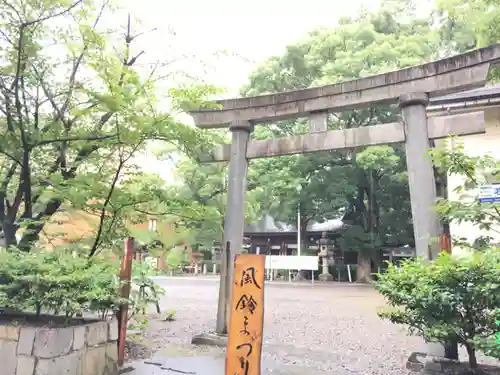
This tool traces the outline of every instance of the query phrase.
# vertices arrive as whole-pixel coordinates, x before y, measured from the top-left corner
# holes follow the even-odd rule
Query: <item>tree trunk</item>
[[[297,229],[300,231],[301,238],[300,243],[301,254],[299,255],[303,256],[308,255],[308,250],[307,229],[308,219],[306,219],[301,222],[301,227]],[[306,278],[306,272],[303,270],[299,270],[295,276],[295,280],[298,281],[307,279]],[[297,254],[298,256],[298,251]]]
[[[39,216],[37,221],[32,222],[26,227],[22,237],[18,244],[18,248],[23,251],[29,252],[33,246],[39,239],[40,232],[44,228],[46,219],[51,217],[60,207],[62,202],[58,199],[54,199],[47,203],[44,211]]]
[[[308,255],[309,248],[308,244],[309,242],[307,236],[308,235],[307,228],[307,224],[306,224],[301,231],[301,242],[300,247],[301,245],[301,256]]]
[[[458,346],[457,342],[449,342],[444,344],[445,354],[445,358],[453,360],[457,360],[459,359]]]
[[[445,173],[440,174],[437,168],[434,167],[436,185],[436,189],[438,197],[442,197],[444,199],[448,199],[447,182],[447,174]],[[450,342],[444,343],[445,351],[445,358],[455,360],[459,360],[458,346],[458,342]],[[446,236],[446,237],[451,240],[450,222],[444,218],[441,219],[442,229],[442,234]],[[450,247],[446,249],[440,249],[443,250],[447,250],[451,252],[451,241],[449,243]]]
[[[356,282],[361,283],[369,283],[371,280],[371,251],[367,250],[361,250],[358,254],[358,259],[356,273]]]
[[[17,229],[15,224],[7,222],[4,222],[2,226],[3,227],[4,237],[4,244],[5,248],[16,245],[17,243],[16,235]]]
[[[469,344],[465,344],[466,349],[469,357],[469,366],[471,370],[473,370],[477,369],[478,365],[476,356],[475,349]]]

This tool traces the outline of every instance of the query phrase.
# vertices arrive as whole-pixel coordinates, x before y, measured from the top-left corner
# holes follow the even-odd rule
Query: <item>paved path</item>
[[[156,357],[149,361],[140,361],[130,364],[128,369],[126,368],[122,375],[216,375],[224,375],[224,358],[215,356],[197,356],[195,357]],[[309,368],[292,365],[280,365],[279,367],[272,369],[263,366],[262,371],[262,375],[326,375],[324,371],[319,371]]]
[[[410,352],[424,349],[420,338],[408,337],[402,329],[378,318],[377,313],[384,303],[381,297],[369,286],[353,284],[322,284],[275,282],[266,284],[265,299],[265,318],[263,360],[263,374],[297,374],[312,375],[323,374],[348,375],[404,375],[408,373],[404,367]],[[205,360],[223,363],[224,349],[209,347],[195,347],[189,343],[193,335],[214,330],[218,291],[218,280],[213,278],[175,278],[163,277],[156,280],[167,292],[161,301],[162,312],[175,311],[176,321],[167,323],[162,318],[152,319],[144,338],[144,344],[152,347],[159,358],[176,358],[187,363],[183,357],[204,356]],[[155,372],[144,372],[151,375]],[[170,373],[160,372],[165,375]]]

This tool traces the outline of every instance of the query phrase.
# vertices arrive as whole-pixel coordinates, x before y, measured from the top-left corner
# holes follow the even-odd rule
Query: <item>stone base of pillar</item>
[[[333,275],[329,273],[323,273],[318,276],[319,281],[333,281]]]
[[[204,333],[193,336],[191,343],[194,345],[201,345],[221,347],[226,347],[227,345],[228,339],[227,335],[212,333]]]
[[[413,352],[407,360],[406,367],[409,370],[423,374],[432,374],[457,373],[463,374],[468,373],[468,363],[461,362],[457,360],[452,360],[439,356],[434,356],[428,353],[422,352]],[[478,374],[486,374],[487,372],[478,371]],[[494,370],[498,372],[498,367]]]
[[[451,343],[446,343],[442,346],[444,346],[445,358],[453,360],[459,360],[458,345],[456,342],[449,342]]]

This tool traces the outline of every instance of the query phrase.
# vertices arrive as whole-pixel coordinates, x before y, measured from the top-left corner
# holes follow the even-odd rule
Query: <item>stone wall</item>
[[[99,321],[77,326],[58,328],[37,327],[26,324],[16,326],[14,322],[0,322],[0,374],[5,375],[115,375],[117,371],[117,352],[118,327],[117,320],[111,321]]]

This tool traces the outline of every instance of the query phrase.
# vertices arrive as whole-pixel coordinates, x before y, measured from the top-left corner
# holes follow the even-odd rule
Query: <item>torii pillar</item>
[[[232,133],[232,145],[222,145],[205,157],[204,162],[230,161],[229,172],[228,201],[224,227],[225,243],[230,243],[230,253],[221,270],[221,283],[216,331],[221,334],[225,333],[229,316],[227,304],[229,300],[228,285],[232,280],[232,264],[234,255],[241,250],[244,220],[244,194],[246,186],[248,159],[347,149],[359,147],[405,142],[406,146],[411,202],[417,255],[432,260],[439,252],[439,244],[433,241],[441,232],[437,213],[433,209],[436,202],[436,190],[432,164],[427,152],[430,147],[429,140],[445,138],[449,135],[466,135],[484,132],[484,113],[480,112],[431,118],[427,118],[426,109],[429,94],[433,96],[449,94],[486,85],[490,65],[500,63],[500,44],[496,44],[449,58],[374,76],[329,85],[273,94],[217,101],[218,108],[204,108],[189,111],[199,128],[229,128]],[[359,128],[342,129],[327,131],[325,125],[325,114],[350,109],[367,107],[383,103],[389,104],[399,102],[402,112],[404,123],[381,124]],[[310,117],[311,127],[310,134],[274,139],[249,141],[252,125],[272,122],[285,119]],[[214,340],[198,340],[194,337],[193,343],[218,345]]]
[[[405,135],[406,156],[414,234],[415,239],[416,255],[429,260],[436,258],[439,253],[439,242],[435,241],[442,232],[439,217],[433,206],[437,203],[436,188],[433,165],[428,151],[431,147],[428,135],[427,114],[426,109],[429,99],[427,93],[412,93],[403,95],[399,99],[399,105],[402,111],[403,124]]]
[[[227,197],[227,202],[224,220],[224,242],[222,248],[222,257],[220,273],[220,281],[216,327],[215,335],[203,333],[192,338],[192,344],[202,344],[225,346],[227,339],[231,307],[231,301],[230,294],[232,281],[234,277],[234,256],[241,253],[244,230],[245,204],[245,194],[247,186],[248,163],[247,154],[247,148],[253,126],[249,121],[233,121],[229,126],[232,136],[228,176]]]
[[[235,121],[230,124],[229,129],[232,135],[231,152],[228,175],[227,200],[227,206],[224,219],[224,235],[223,254],[221,268],[220,287],[218,301],[218,308],[216,326],[216,333],[220,335],[226,335],[229,325],[231,299],[226,296],[231,290],[234,269],[233,264],[235,255],[241,253],[244,230],[245,197],[245,193],[247,186],[248,162],[246,155],[248,142],[250,138],[250,134],[253,130],[253,125],[247,121]],[[225,253],[229,249],[229,254]]]
[[[433,164],[428,152],[431,146],[428,134],[427,114],[426,109],[429,102],[428,93],[411,93],[403,95],[399,98],[399,105],[402,111],[403,126],[405,135],[406,156],[414,234],[416,255],[424,259],[431,260],[435,259],[440,253],[440,244],[437,240],[442,232],[441,225],[438,214],[434,208],[437,201],[436,185]],[[444,358],[447,353],[444,345],[439,343],[426,343],[426,353]],[[450,347],[454,344],[445,344]]]

